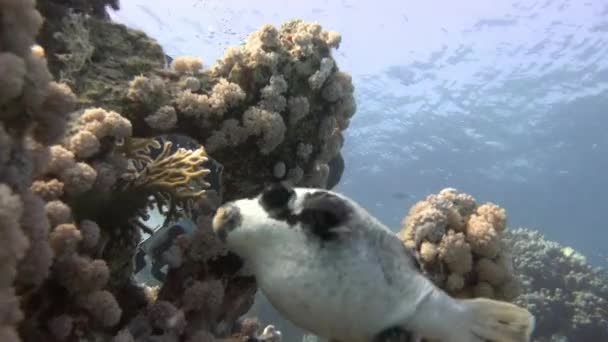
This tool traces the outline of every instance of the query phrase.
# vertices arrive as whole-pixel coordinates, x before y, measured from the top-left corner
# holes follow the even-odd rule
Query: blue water
[[[385,222],[397,229],[410,206],[427,195],[449,186],[474,195],[480,201],[492,201],[508,209],[510,226],[525,226],[540,230],[550,238],[580,250],[594,263],[606,265],[608,229],[605,219],[608,209],[608,0],[568,1],[461,0],[451,3],[435,0],[403,5],[403,1],[292,0],[240,1],[195,1],[131,0],[122,2],[122,11],[112,14],[114,19],[144,30],[157,39],[170,55],[197,55],[212,64],[228,46],[240,44],[246,35],[266,22],[278,25],[293,17],[319,22],[326,28],[342,32],[343,43],[335,56],[341,68],[353,74],[359,109],[348,130],[344,154],[347,166],[340,190],[355,198]]]

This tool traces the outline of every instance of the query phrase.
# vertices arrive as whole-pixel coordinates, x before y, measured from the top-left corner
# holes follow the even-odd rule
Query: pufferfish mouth
[[[228,203],[219,208],[216,212],[213,218],[212,225],[214,231],[221,241],[225,243],[227,238],[228,234],[239,226],[241,222],[242,218],[239,209],[234,204]]]

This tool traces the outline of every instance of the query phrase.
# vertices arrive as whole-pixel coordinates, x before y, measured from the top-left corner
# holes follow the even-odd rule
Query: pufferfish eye
[[[261,195],[260,199],[260,203],[267,211],[272,210],[277,210],[286,209],[290,200],[295,196],[295,191],[290,187],[288,185],[281,182],[282,183],[274,183],[265,188]]]

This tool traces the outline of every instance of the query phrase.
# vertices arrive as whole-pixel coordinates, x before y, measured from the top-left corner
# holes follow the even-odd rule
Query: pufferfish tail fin
[[[465,308],[465,312],[469,322],[465,325],[468,329],[471,336],[471,341],[513,342],[529,342],[535,325],[535,320],[533,315],[527,310],[516,305],[510,303],[482,298],[460,300],[460,302]]]

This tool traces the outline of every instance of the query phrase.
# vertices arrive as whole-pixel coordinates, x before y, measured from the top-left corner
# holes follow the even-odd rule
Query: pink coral
[[[54,228],[50,235],[50,244],[54,251],[58,255],[65,255],[75,253],[79,243],[82,238],[80,231],[72,224],[61,224]]]
[[[68,223],[71,221],[72,215],[71,208],[66,204],[59,200],[55,200],[46,203],[45,208],[46,213],[52,227],[56,226],[60,224]]]
[[[47,172],[51,174],[58,175],[62,173],[65,170],[74,166],[75,162],[75,158],[74,153],[60,145],[55,145],[51,147],[51,159],[47,166]]]
[[[0,184],[0,240],[3,244],[3,248],[0,248],[0,260],[4,263],[11,259],[15,261],[23,257],[27,248],[29,247],[29,241],[23,232],[21,231],[19,222],[23,208],[20,197],[12,192],[10,188],[4,184]]]
[[[100,143],[96,136],[92,133],[88,131],[84,130],[85,131],[80,131],[73,136],[71,138],[69,143],[70,149],[79,159],[84,159],[88,158],[92,156],[98,152],[100,148]]]
[[[18,96],[22,92],[24,84],[24,78],[26,74],[26,66],[23,60],[13,53],[0,53],[0,73],[2,76],[0,79],[0,105],[4,104]]]
[[[113,295],[109,291],[103,290],[98,290],[83,296],[78,300],[81,307],[88,311],[89,314],[101,325],[105,327],[113,327],[118,323],[122,315],[122,311]]]
[[[99,259],[93,260],[84,256],[74,254],[60,260],[56,263],[57,269],[57,276],[59,283],[65,287],[70,293],[87,293],[93,291],[102,289],[106,284],[109,279],[109,270],[105,262]]]
[[[99,240],[100,236],[100,227],[94,221],[88,220],[84,220],[80,222],[78,227],[81,233],[82,237],[82,243],[85,248],[92,248],[96,246]]]
[[[60,176],[60,180],[64,183],[65,192],[69,195],[78,195],[91,189],[95,182],[97,175],[96,171],[89,165],[83,162],[79,162],[73,166],[63,171]]]
[[[56,179],[52,179],[47,181],[41,180],[34,181],[30,187],[30,190],[42,198],[46,201],[56,200],[63,195],[63,183]]]

